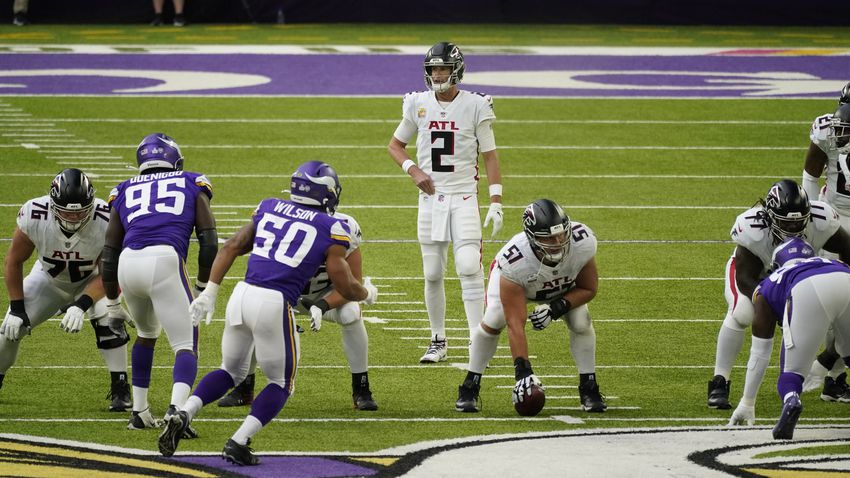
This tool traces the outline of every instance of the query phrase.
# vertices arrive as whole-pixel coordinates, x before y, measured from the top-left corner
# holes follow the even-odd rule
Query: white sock
[[[248,440],[261,430],[263,426],[257,418],[251,415],[248,415],[243,422],[243,423],[235,433],[231,437],[235,442],[241,445],[246,445]]]
[[[176,405],[178,409],[182,409],[191,391],[191,387],[187,384],[182,382],[177,382],[173,384],[172,389],[171,400],[170,404]]]
[[[733,329],[723,324],[718,334],[716,350],[715,368],[714,375],[720,375],[728,380],[736,360],[742,348],[744,340],[744,331]]]
[[[126,372],[128,367],[127,346],[126,344],[119,347],[110,349],[98,349],[106,364],[109,371],[112,372]]]
[[[445,320],[446,300],[443,280],[435,281],[429,281],[425,281],[424,295],[425,303],[428,313],[431,331],[431,336],[438,335],[443,338],[446,337],[445,330]]]
[[[596,341],[595,330],[591,323],[583,334],[578,334],[570,330],[569,334],[570,338],[570,350],[577,367],[579,373],[595,373],[595,355]]]
[[[368,371],[368,338],[365,326],[362,320],[357,320],[356,322],[342,326],[342,336],[344,352],[348,361],[351,373],[362,373]]]
[[[194,418],[195,415],[200,411],[203,406],[203,402],[198,396],[192,395],[187,399],[185,403],[181,409],[187,413],[190,419]]]
[[[470,354],[468,370],[474,373],[484,374],[487,364],[496,352],[499,340],[499,334],[494,335],[487,332],[479,325],[472,331],[470,349]]]
[[[149,407],[148,398],[148,388],[143,388],[134,386],[132,387],[133,403],[133,411],[139,412],[143,411]]]

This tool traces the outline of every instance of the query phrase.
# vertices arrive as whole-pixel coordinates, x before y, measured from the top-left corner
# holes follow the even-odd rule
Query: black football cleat
[[[366,389],[357,391],[352,394],[353,404],[355,410],[364,411],[374,411],[378,410],[378,406],[373,398],[370,390],[367,387]]]
[[[582,409],[587,412],[596,413],[602,413],[608,408],[599,390],[599,386],[595,380],[589,380],[582,384],[579,385],[579,392]]]
[[[132,409],[131,393],[129,384],[124,379],[111,384],[110,392],[105,397],[111,401],[109,409],[110,412],[124,412]]]
[[[731,380],[726,380],[722,375],[716,375],[712,380],[708,382],[708,390],[707,407],[714,409],[730,409],[731,405],[729,399]]]
[[[159,437],[158,442],[159,451],[163,456],[168,457],[173,456],[178,446],[180,439],[183,438],[185,430],[189,427],[189,419],[188,414],[184,411],[180,411],[175,414],[168,416],[165,428]]]
[[[224,397],[218,402],[218,406],[223,407],[228,407],[245,406],[249,405],[253,402],[254,392],[255,374],[249,374],[245,379],[235,387]]]
[[[198,432],[189,424],[184,430],[181,438],[186,439],[195,439],[199,437]],[[163,421],[167,426],[172,416],[179,414],[175,405],[170,405],[167,410],[163,419]]]
[[[460,412],[469,413],[478,413],[481,409],[481,402],[479,394],[480,390],[480,384],[476,384],[469,381],[464,381],[464,383],[458,387],[458,398],[455,405],[455,410]]]
[[[773,435],[774,439],[784,439],[789,440],[793,438],[795,428],[802,411],[803,407],[798,394],[794,393],[785,402],[783,406],[780,418],[773,430]]]
[[[831,402],[850,402],[850,389],[846,383],[847,373],[843,373],[834,379],[828,376],[824,378],[824,384],[822,392],[820,396],[821,400]]]
[[[232,439],[229,439],[226,443],[222,452],[222,458],[232,463],[244,466],[254,466],[260,464],[260,460],[253,452],[253,450],[249,447],[250,439],[246,445],[240,445]]]

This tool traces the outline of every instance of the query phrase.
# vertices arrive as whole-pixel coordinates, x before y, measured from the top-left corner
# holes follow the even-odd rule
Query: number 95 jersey
[[[524,288],[526,299],[537,302],[547,302],[563,296],[566,292],[574,287],[576,277],[588,262],[596,256],[597,240],[591,229],[582,223],[572,222],[569,252],[560,263],[553,267],[543,264],[533,252],[525,233],[518,233],[498,252],[495,261],[501,271],[501,275]],[[491,282],[488,287],[499,289],[498,284]],[[490,289],[490,295],[494,289]]]
[[[94,199],[95,208],[92,220],[69,238],[61,230],[49,206],[50,202],[48,195],[30,200],[24,204],[18,213],[17,226],[30,240],[35,246],[39,258],[32,270],[43,270],[51,276],[58,286],[65,290],[78,286],[86,279],[92,277],[96,269],[96,262],[103,249],[108,222],[109,206],[101,199]]]

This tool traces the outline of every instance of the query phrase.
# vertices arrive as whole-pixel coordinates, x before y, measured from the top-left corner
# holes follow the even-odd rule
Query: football
[[[526,395],[523,401],[514,404],[515,409],[520,416],[535,416],[544,408],[545,400],[545,396],[544,389],[536,385],[531,385],[531,395]]]

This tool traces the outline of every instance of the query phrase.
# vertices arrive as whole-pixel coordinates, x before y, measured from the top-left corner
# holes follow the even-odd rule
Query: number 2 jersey
[[[810,140],[827,155],[826,170],[826,201],[844,216],[850,216],[850,154],[841,154],[833,147],[829,137],[832,114],[826,114],[815,119],[810,130]]]
[[[111,206],[117,210],[125,231],[123,248],[139,250],[149,246],[162,245],[171,245],[185,263],[188,253],[189,240],[195,227],[196,200],[199,194],[205,194],[212,199],[212,184],[203,174],[185,171],[169,171],[140,175],[125,181],[112,190],[109,199]]]
[[[739,215],[730,233],[734,243],[745,248],[759,258],[763,264],[762,275],[767,273],[772,263],[773,250],[776,246],[768,224],[764,218],[764,207],[758,206],[750,209]],[[821,201],[811,201],[811,216],[804,234],[804,239],[811,244],[816,253],[820,252],[824,245],[838,230],[841,226],[837,214],[829,205]]]
[[[270,198],[262,201],[255,210],[252,219],[255,226],[255,235],[253,247],[249,257],[245,281],[249,284],[269,289],[280,291],[289,304],[295,305],[305,286],[325,262],[327,250],[334,245],[340,245],[348,249],[351,243],[350,232],[346,223],[321,211],[276,198]]]
[[[584,266],[594,258],[597,250],[597,240],[591,230],[582,223],[572,222],[569,252],[560,263],[553,267],[543,264],[536,256],[525,233],[519,233],[512,237],[496,256],[495,262],[503,277],[523,287],[528,300],[539,302],[548,302],[561,297],[575,285],[575,279]]]
[[[418,166],[433,179],[437,193],[452,194],[470,194],[477,193],[478,170],[478,141],[475,130],[482,121],[495,119],[491,96],[460,90],[458,94],[445,108],[439,103],[434,92],[428,91],[409,93],[403,98],[403,119],[417,125],[417,154]],[[397,138],[407,144],[411,138]]]
[[[65,290],[78,286],[81,282],[90,277],[96,269],[97,260],[103,249],[108,222],[109,206],[102,199],[95,199],[95,207],[92,220],[69,238],[63,233],[49,206],[51,202],[48,195],[30,200],[23,205],[17,216],[17,226],[30,240],[35,246],[39,260],[33,265],[33,270],[45,270],[60,287]]]

